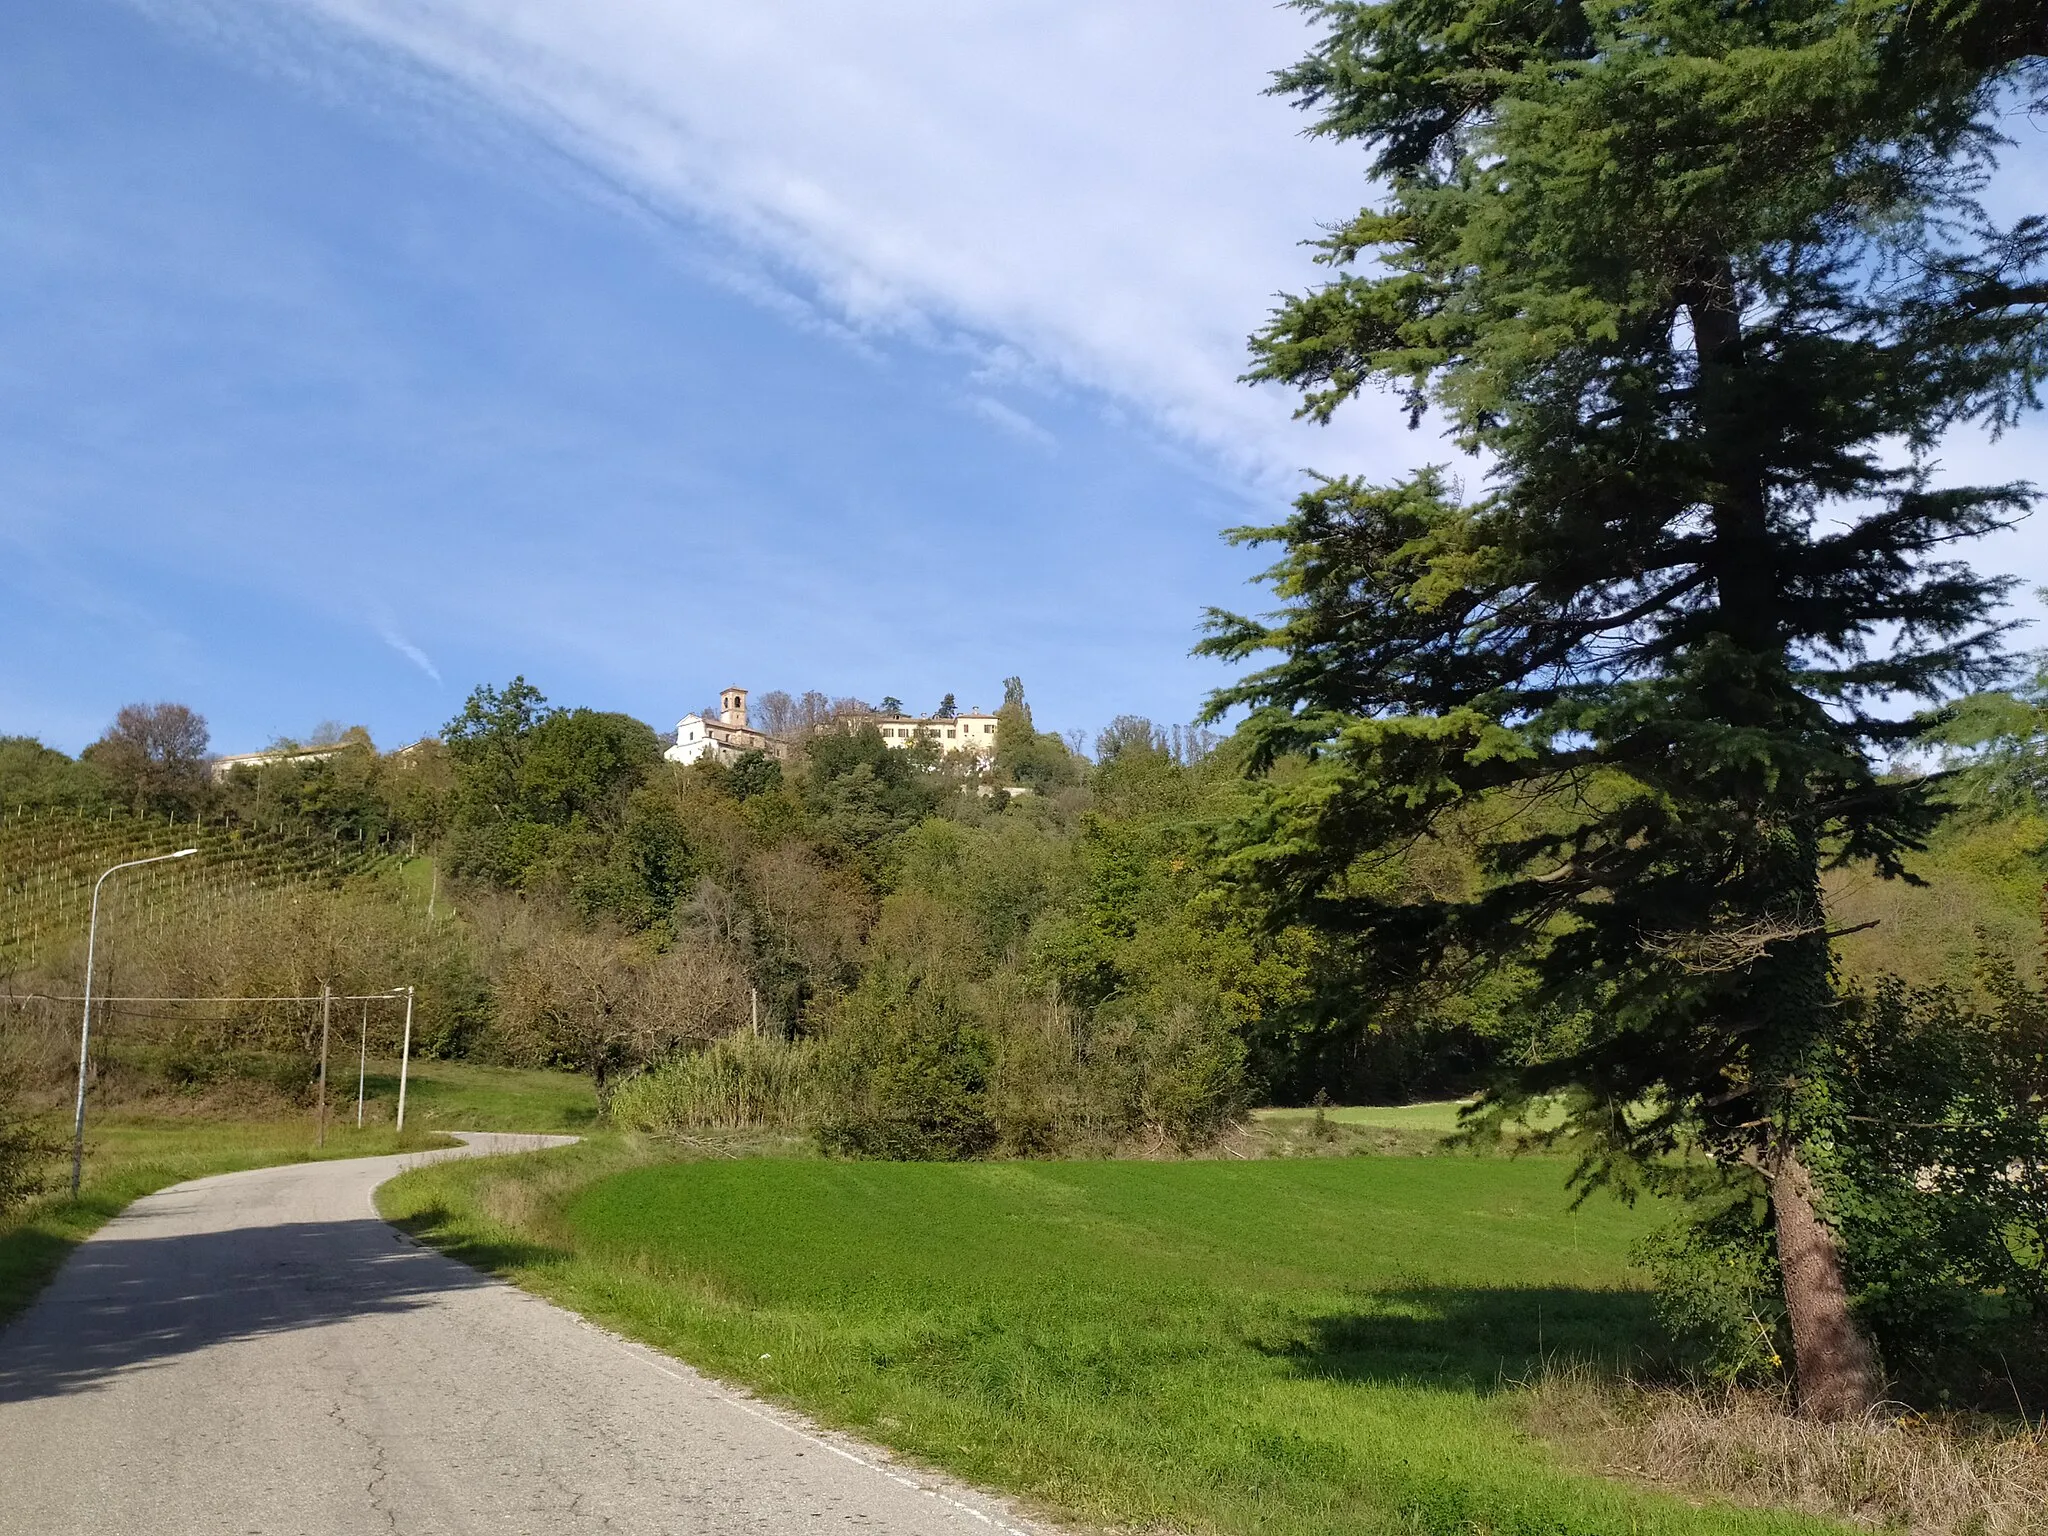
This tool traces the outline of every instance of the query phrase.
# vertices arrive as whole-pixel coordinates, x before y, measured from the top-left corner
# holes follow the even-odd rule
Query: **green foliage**
[[[1004,701],[997,713],[997,732],[994,765],[999,776],[1008,783],[1046,794],[1080,782],[1083,764],[1057,735],[1036,731],[1020,678],[1010,677],[1004,682]]]
[[[2041,946],[2042,886],[2048,875],[2048,820],[2039,811],[2017,810],[2007,813],[1973,811],[1954,817],[1930,837],[1927,848],[1908,859],[1907,869],[1916,882],[1880,881],[1861,871],[1833,872],[1827,884],[1828,912],[1840,937],[1833,946],[1847,987],[1871,988],[1890,975],[1916,987],[1943,984],[1969,991],[1978,990],[1983,975],[1979,957],[1991,953],[2026,975],[2037,971]]]
[[[615,821],[622,812],[624,798],[661,755],[654,730],[627,716],[578,708],[551,712],[536,724],[525,742],[517,779],[518,809],[530,819],[560,825],[584,821]]]
[[[1279,656],[1215,698],[1214,712],[1245,708],[1249,767],[1300,764],[1259,796],[1229,849],[1227,868],[1324,930],[1358,939],[1390,963],[1502,956],[1528,968],[1531,1006],[1578,1031],[1571,1049],[1540,1052],[1522,1087],[1579,1086],[1589,1179],[1655,1174],[1684,1137],[1731,1160],[1799,1129],[1793,1095],[1836,1015],[1820,896],[1822,865],[1842,860],[1896,875],[1942,813],[1927,781],[1879,774],[1874,757],[1920,729],[1883,711],[1898,695],[1940,695],[1996,676],[1994,607],[2008,586],[1951,561],[1951,544],[2006,524],[2033,500],[2026,486],[1933,487],[1927,455],[1954,423],[2007,423],[2032,406],[2044,362],[2048,222],[1996,226],[1973,198],[1998,148],[1997,111],[2023,54],[1973,59],[1948,24],[1978,9],[1951,6],[1931,25],[1899,5],[1661,1],[1645,6],[1308,0],[1324,36],[1276,88],[1316,114],[1316,132],[1367,147],[1388,196],[1319,242],[1330,283],[1284,304],[1255,342],[1255,377],[1295,385],[1317,418],[1373,382],[1445,412],[1461,446],[1489,457],[1489,485],[1474,497],[1437,469],[1388,485],[1324,478],[1284,523],[1239,534],[1284,548],[1270,576],[1286,607],[1271,623],[1217,614],[1205,651],[1229,660]],[[1483,880],[1466,890],[1386,893],[1369,878],[1373,862],[1462,820]]]
[[[728,770],[727,783],[734,798],[743,803],[762,795],[771,794],[782,786],[783,778],[781,766],[776,759],[759,750],[751,750],[741,754]]]
[[[826,1151],[855,1156],[918,1160],[950,1160],[975,1156],[991,1148],[997,1136],[987,1100],[994,1050],[983,1020],[983,1000],[973,987],[975,939],[963,915],[914,893],[896,896],[885,906],[860,983],[837,1009],[825,1041],[826,1106],[818,1134]]]
[[[102,806],[108,791],[103,776],[89,763],[76,761],[30,737],[0,736],[0,811],[81,810]]]
[[[1987,962],[1987,974],[1974,992],[1941,985],[1911,989],[1893,977],[1845,1006],[1801,1089],[1806,1156],[1820,1172],[1855,1309],[1878,1343],[1893,1381],[1920,1401],[1969,1402],[2002,1411],[2016,1391],[2031,1395],[2048,1386],[2042,1323],[2048,1319],[2048,1000],[1997,962]],[[1687,1366],[1726,1380],[1776,1378],[1790,1352],[1764,1181],[1748,1168],[1715,1172],[1695,1163],[1687,1173],[1707,1193],[1685,1217],[1647,1240],[1637,1255],[1658,1285],[1660,1313]]]
[[[865,723],[821,732],[807,743],[803,806],[821,833],[878,874],[883,845],[906,831],[936,808],[939,795],[929,772],[935,756],[923,742],[908,749],[890,749],[875,725]]]
[[[14,1062],[0,1056],[0,1219],[43,1191],[46,1168],[62,1145],[47,1124],[26,1112],[21,1099],[18,1068]]]
[[[1885,983],[1848,1013],[1827,1054],[1812,1116],[1831,1131],[1825,1168],[1856,1301],[1894,1370],[1984,1396],[2017,1370],[2048,1386],[2048,1350],[2041,1342],[2048,1325],[2048,999],[1994,963],[1983,987],[1993,1001],[1987,1009],[1959,989]]]
[[[1940,753],[1944,767],[1955,776],[1951,789],[1964,804],[1998,813],[2037,812],[2048,799],[2048,659],[2036,655],[2034,675],[2023,689],[1973,694],[1928,718],[1923,739]]]
[[[387,792],[390,770],[365,733],[358,728],[328,756],[319,758],[289,757],[271,764],[238,766],[231,771],[217,799],[222,810],[254,826],[271,826],[288,823],[358,842],[378,842],[402,829]]]
[[[520,781],[528,742],[547,712],[545,697],[520,675],[502,691],[482,684],[472,692],[460,714],[443,729],[443,740],[453,762],[465,813],[475,817],[488,808],[502,815],[512,815],[520,803]]]
[[[674,1137],[697,1131],[759,1127],[788,1132],[808,1132],[814,1123],[822,1095],[818,1044],[814,1041],[743,1032],[721,1037],[703,1048],[674,1055],[620,1086],[611,1099],[606,1118],[615,1127]]]
[[[609,916],[644,925],[667,915],[689,858],[658,812],[637,794],[661,759],[659,741],[651,728],[625,715],[581,709],[551,709],[539,691],[520,677],[501,690],[479,686],[443,732],[454,781],[447,852],[452,873],[503,887],[549,893],[570,900],[588,916]]]
[[[1643,1239],[1633,1256],[1656,1285],[1658,1317],[1683,1369],[1723,1383],[1781,1381],[1789,1349],[1779,1272],[1767,1224],[1767,1209],[1759,1180],[1738,1178],[1687,1214]]]
[[[1246,1078],[1247,1048],[1227,1013],[1193,987],[1194,996],[1176,1003],[1152,997],[1107,1012],[1096,1028],[1089,1051],[1100,1075],[1107,1077],[1125,1134],[1144,1128],[1155,1129],[1183,1151],[1208,1145],[1250,1108],[1251,1092]]]
[[[993,1147],[997,1136],[986,1095],[990,1065],[989,1041],[963,1009],[892,978],[867,981],[849,1002],[832,1037],[826,1093],[829,1106],[818,1129],[820,1144],[828,1153],[903,1161],[955,1160],[977,1156]]]

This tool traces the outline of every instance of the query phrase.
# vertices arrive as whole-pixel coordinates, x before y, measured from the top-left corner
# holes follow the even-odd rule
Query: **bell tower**
[[[748,695],[746,688],[728,687],[721,692],[720,722],[724,725],[741,728],[748,727],[747,699]]]

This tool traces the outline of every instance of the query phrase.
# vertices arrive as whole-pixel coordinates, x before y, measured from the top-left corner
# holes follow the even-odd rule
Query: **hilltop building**
[[[750,726],[747,708],[748,690],[731,686],[722,690],[718,717],[714,720],[693,712],[678,721],[675,743],[662,754],[667,760],[685,765],[706,758],[722,764],[731,764],[748,751],[759,751],[779,759],[786,755],[785,744]]]
[[[351,742],[315,748],[275,748],[257,752],[227,755],[212,759],[210,765],[211,780],[217,784],[224,783],[237,768],[256,770],[287,763],[308,763],[326,760],[351,747]]]
[[[875,722],[887,745],[893,748],[908,748],[921,739],[932,740],[945,753],[966,752],[983,761],[993,759],[997,736],[998,716],[975,711],[952,716],[913,717],[904,715],[877,716]]]
[[[748,711],[748,689],[729,687],[722,690],[717,718],[694,713],[683,717],[677,724],[675,741],[662,754],[669,761],[683,765],[705,759],[729,765],[749,751],[760,751],[780,760],[788,756],[788,743],[751,726]],[[993,759],[997,737],[998,716],[975,711],[949,716],[874,715],[858,723],[873,723],[889,748],[906,749],[922,740],[932,742],[943,754],[966,753],[984,765]],[[816,728],[829,729],[834,722],[824,721]]]

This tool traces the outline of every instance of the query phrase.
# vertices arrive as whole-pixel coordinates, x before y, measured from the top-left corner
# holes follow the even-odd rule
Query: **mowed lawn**
[[[1787,1531],[1823,1528],[1793,1517],[1704,1508],[1573,1473],[1520,1429],[1517,1385],[1549,1355],[1623,1362],[1648,1340],[1648,1307],[1626,1253],[1657,1216],[1604,1201],[1570,1212],[1561,1161],[1431,1158],[934,1165],[767,1159],[655,1164],[608,1173],[621,1153],[592,1145],[508,1163],[424,1168],[385,1188],[386,1212],[455,1251],[694,1362],[978,1482],[1026,1494],[1059,1513],[1127,1528],[1251,1533]]]
[[[1461,1128],[1460,1116],[1468,1101],[1456,1100],[1390,1105],[1329,1106],[1322,1112],[1329,1122],[1340,1125],[1389,1130],[1429,1132],[1448,1137]],[[1278,1108],[1253,1111],[1255,1120],[1293,1125],[1313,1121],[1317,1111],[1312,1108]],[[1547,1100],[1536,1105],[1527,1122],[1530,1129],[1543,1130],[1555,1122],[1557,1112]]]

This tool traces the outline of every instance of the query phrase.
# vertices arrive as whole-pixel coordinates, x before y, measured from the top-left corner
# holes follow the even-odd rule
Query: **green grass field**
[[[1323,1113],[1330,1123],[1379,1130],[1433,1133],[1446,1136],[1460,1130],[1459,1116],[1469,1100],[1450,1100],[1394,1105],[1328,1106]],[[1277,1108],[1254,1111],[1254,1120],[1275,1124],[1296,1124],[1313,1120],[1316,1111],[1311,1108]],[[1530,1128],[1542,1130],[1555,1118],[1545,1105],[1530,1116]]]
[[[1447,1136],[1459,1129],[1458,1116],[1466,1101],[1438,1101],[1403,1105],[1329,1106],[1324,1111],[1325,1118],[1332,1123],[1376,1129],[1432,1132]],[[1311,1108],[1277,1108],[1254,1111],[1254,1119],[1261,1122],[1292,1124],[1314,1120],[1315,1111]]]
[[[590,1080],[573,1074],[447,1061],[414,1062],[407,1088],[407,1128],[460,1130],[581,1133],[596,1122],[597,1104]],[[388,1115],[397,1098],[397,1062],[372,1062],[367,1084],[368,1096]],[[353,1115],[354,1060],[336,1075],[337,1100]]]
[[[1625,1256],[1656,1215],[1601,1202],[1572,1214],[1557,1159],[1360,1158],[1156,1163],[866,1164],[784,1159],[647,1163],[648,1149],[606,1138],[516,1162],[428,1167],[384,1188],[385,1212],[436,1243],[675,1354],[977,1482],[1018,1492],[1059,1513],[1133,1529],[1244,1533],[1485,1532],[1790,1532],[1827,1528],[1792,1516],[1703,1508],[1574,1473],[1523,1430],[1521,1379],[1561,1356],[1621,1364],[1648,1341],[1649,1307]]]

